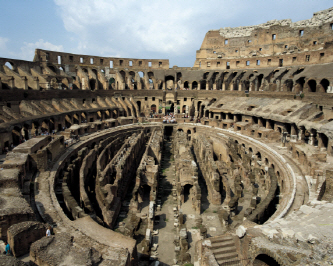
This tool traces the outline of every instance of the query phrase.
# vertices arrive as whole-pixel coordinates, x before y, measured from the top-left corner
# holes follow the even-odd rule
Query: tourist
[[[47,237],[51,236],[51,227],[50,225],[46,231],[46,235]]]
[[[5,247],[4,255],[5,253],[7,256],[11,256],[12,254],[10,246],[8,242],[6,241],[4,241]]]

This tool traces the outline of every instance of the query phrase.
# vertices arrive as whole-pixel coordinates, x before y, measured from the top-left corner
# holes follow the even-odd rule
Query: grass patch
[[[217,210],[214,210],[213,213],[217,213]]]
[[[163,220],[166,222],[170,221],[166,218]]]
[[[195,226],[193,227],[191,228],[193,229],[200,229],[196,226]]]

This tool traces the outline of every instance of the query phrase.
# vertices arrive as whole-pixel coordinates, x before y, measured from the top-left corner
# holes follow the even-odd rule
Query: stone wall
[[[10,245],[12,252],[15,257],[19,257],[28,253],[29,253],[31,244],[36,241],[40,239],[46,235],[47,225],[42,223],[38,222],[27,221],[29,222],[23,222],[12,225],[8,230],[7,235],[8,242]]]

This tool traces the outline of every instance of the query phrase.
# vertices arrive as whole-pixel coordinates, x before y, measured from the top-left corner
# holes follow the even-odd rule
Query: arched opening
[[[253,263],[253,266],[280,266],[280,265],[276,260],[269,256],[265,254],[259,254],[255,259]]]
[[[209,110],[206,110],[205,113],[205,117],[208,118],[209,118]]]
[[[109,89],[115,89],[115,79],[114,78],[110,78],[109,81]]]
[[[9,69],[14,70],[14,66],[13,63],[9,62],[7,62],[6,61],[5,66],[7,66]]]
[[[137,101],[136,103],[137,103],[139,115],[141,112],[141,101]]]
[[[189,83],[190,82],[186,81],[184,83],[184,89],[188,90],[189,88]]]
[[[166,76],[165,79],[165,83],[166,89],[170,90],[174,88],[174,76]]]
[[[12,135],[13,145],[16,146],[20,144],[21,142],[21,128],[20,128],[16,126],[15,126],[12,131]]]
[[[49,121],[48,120],[44,120],[42,123],[41,128],[42,132],[44,133],[49,132]]]
[[[79,119],[77,115],[75,113],[73,116],[73,123],[75,124],[79,124]]]
[[[152,113],[156,113],[156,109],[157,111],[156,106],[154,103],[152,106],[151,104],[151,109]]]
[[[327,148],[328,146],[328,141],[329,141],[327,136],[325,134],[321,133],[319,133],[319,137],[321,141],[321,147]]]
[[[186,112],[186,105],[183,105],[182,109],[182,113],[185,114]]]
[[[260,74],[257,79],[258,79],[258,89],[261,87],[263,78],[265,76],[262,74]]]
[[[330,82],[326,79],[322,79],[320,83],[323,88],[323,91],[326,92],[327,92],[328,87],[330,84]]]
[[[291,92],[293,87],[293,80],[289,79],[288,79],[284,82],[286,90],[286,91]]]
[[[316,92],[316,87],[317,85],[315,80],[309,80],[308,83],[309,88],[309,92]]]
[[[198,82],[197,81],[193,81],[192,84],[192,90],[197,90],[198,86]]]
[[[262,159],[261,154],[262,153],[258,152],[254,155],[256,155],[259,161],[260,160],[261,162],[261,157]]]
[[[187,137],[190,142],[191,139],[191,130],[187,130]]]
[[[93,92],[96,88],[96,80],[92,79],[91,80],[90,78],[89,83],[90,88]]]
[[[300,78],[296,80],[296,84],[300,85],[299,86],[299,91],[297,91],[297,93],[301,91],[303,91],[303,89],[305,82],[305,77],[300,77]]]
[[[200,83],[201,87],[200,85],[200,90],[206,90],[206,80],[201,80]]]
[[[72,124],[72,123],[71,119],[69,115],[66,115],[65,118],[65,126],[66,128],[70,128]]]

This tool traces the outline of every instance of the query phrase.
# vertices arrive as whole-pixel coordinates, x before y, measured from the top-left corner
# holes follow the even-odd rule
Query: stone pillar
[[[215,82],[213,85],[213,90],[216,90],[217,88],[217,86]]]
[[[269,120],[267,120],[266,123],[266,129],[272,129],[271,124],[270,125]]]
[[[296,135],[296,130],[295,126],[291,126],[291,131],[290,135]]]
[[[301,129],[299,129],[298,140],[301,141],[303,144],[304,142],[305,134],[304,129],[299,128]]]
[[[198,90],[202,89],[201,88],[201,83],[199,81],[197,89]]]
[[[23,84],[23,89],[26,90],[28,90],[28,81],[26,77],[24,75],[22,78],[21,76],[24,86]]]
[[[222,91],[225,91],[225,83],[223,81],[222,86]]]
[[[14,88],[15,84],[14,79],[14,77],[10,77],[9,80],[9,86],[11,89]]]
[[[288,132],[283,131],[282,134],[281,143],[282,141],[282,147],[285,147],[286,140]]]
[[[241,81],[238,85],[238,91],[242,91],[242,84]]]
[[[310,133],[309,144],[313,146],[314,146],[315,142],[315,138],[313,133]]]
[[[322,138],[319,132],[317,137],[318,141],[318,147],[319,149],[323,148],[324,145],[323,142]],[[324,148],[326,148],[325,146]]]
[[[209,84],[210,83],[206,82],[206,90],[209,90]]]

